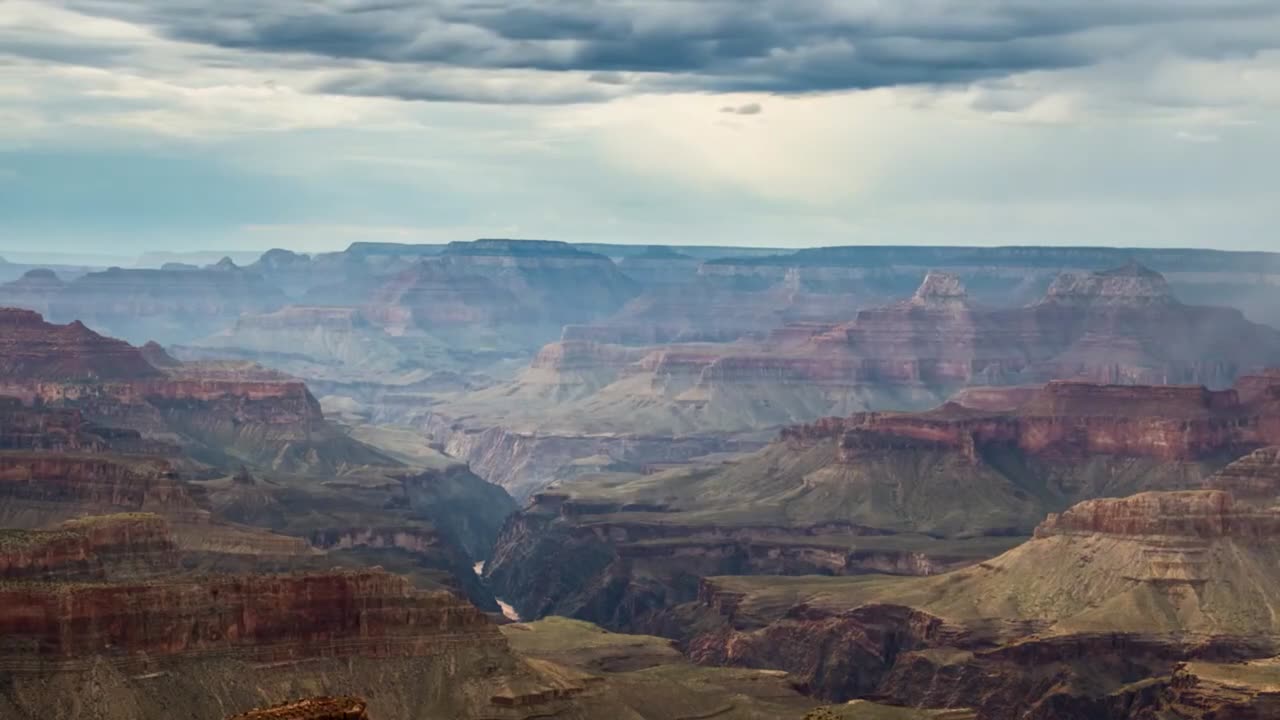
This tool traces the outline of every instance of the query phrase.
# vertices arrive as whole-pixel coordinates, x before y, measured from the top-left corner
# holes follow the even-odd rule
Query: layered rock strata
[[[889,409],[922,411],[970,387],[1021,387],[1062,379],[1105,385],[1193,385],[1221,391],[1267,365],[1280,364],[1280,331],[1249,322],[1235,309],[1184,305],[1172,297],[1163,278],[1145,268],[1130,266],[1084,276],[1063,276],[1038,302],[1019,308],[986,308],[970,301],[957,277],[931,272],[912,297],[898,303],[858,311],[850,321],[797,323],[776,330],[766,337],[727,343],[678,343],[639,348],[576,338],[548,346],[516,379],[399,414],[394,420],[422,427],[493,480],[527,494],[573,470],[571,465],[596,453],[574,449],[568,457],[532,451],[533,442],[522,444],[533,462],[509,453],[495,454],[484,438],[506,433],[519,438],[591,436],[616,439],[658,437],[751,439],[771,430],[828,416]],[[1016,402],[1015,396],[987,390],[987,402]],[[1170,398],[1150,401],[1180,406],[1185,392],[1176,389]],[[1173,425],[1149,430],[1175,436],[1180,430]],[[1231,404],[1229,395],[1204,400]]]
[[[73,411],[96,426],[140,433],[139,437],[181,442],[201,461],[228,466],[246,461],[284,471],[339,470],[346,466],[397,464],[381,454],[349,438],[326,422],[318,402],[302,382],[248,365],[183,365],[152,349],[145,352],[120,341],[102,337],[78,323],[63,326],[47,323],[38,315],[29,311],[1,310],[0,324],[9,328],[0,347],[0,396],[19,399],[24,406]],[[20,425],[19,410],[7,399],[3,409]],[[149,354],[160,366],[148,361]]]
[[[1087,501],[1044,521],[1031,541],[989,561],[934,578],[889,580],[724,578],[708,581],[700,599],[702,629],[719,617],[723,628],[700,634],[689,642],[694,656],[708,662],[776,667],[795,673],[827,697],[874,696],[912,705],[973,707],[982,718],[1101,718],[1228,717],[1214,712],[1262,713],[1272,700],[1263,660],[1237,667],[1226,663],[1273,656],[1280,636],[1275,619],[1275,542],[1280,526],[1272,496],[1260,502],[1213,489]],[[1187,662],[1204,669],[1205,681],[1188,671]]]
[[[711,465],[652,474],[601,473],[563,481],[555,492],[542,492],[503,529],[485,573],[497,591],[525,617],[558,614],[577,616],[616,628],[660,630],[665,606],[693,599],[698,579],[710,575],[851,575],[880,572],[903,575],[936,575],[999,553],[1033,532],[1046,513],[1060,512],[1083,500],[1156,490],[1197,490],[1229,459],[1263,445],[1280,442],[1280,406],[1268,401],[1241,402],[1235,390],[1215,391],[1191,387],[1100,386],[1059,381],[1028,395],[1014,411],[985,411],[949,405],[927,413],[873,413],[825,420],[784,430],[776,442],[756,454]],[[1211,480],[1255,497],[1268,493],[1271,451],[1259,451]],[[1068,523],[1092,506],[1085,505],[1057,522]],[[1159,517],[1139,506],[1137,517]]]
[[[447,593],[426,593],[412,590],[407,581],[380,571],[354,571],[341,573],[176,579],[163,582],[71,585],[53,588],[15,583],[0,589],[6,612],[0,616],[0,626],[10,648],[25,648],[32,657],[66,661],[103,655],[125,662],[145,662],[168,656],[227,655],[265,662],[351,655],[373,657],[428,655],[451,643],[501,643],[481,611]]]

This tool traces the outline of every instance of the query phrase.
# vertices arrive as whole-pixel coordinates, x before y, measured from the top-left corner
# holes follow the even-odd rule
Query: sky
[[[793,247],[859,244],[1037,244],[1280,249],[1280,0],[308,0],[0,0],[0,250],[124,254],[154,249],[338,250],[355,241],[432,242],[499,236],[628,243],[727,244]]]

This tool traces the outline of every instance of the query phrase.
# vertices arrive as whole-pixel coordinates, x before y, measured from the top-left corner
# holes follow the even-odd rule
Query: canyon
[[[1243,377],[1238,387],[1214,392],[1201,386],[1128,386],[1056,381],[1035,390],[993,388],[971,394],[984,406],[1008,405],[1008,410],[975,409],[954,402],[924,413],[863,413],[784,429],[773,443],[754,454],[658,473],[588,472],[539,493],[505,525],[484,574],[494,589],[525,618],[554,614],[581,618],[618,630],[664,631],[665,608],[695,598],[701,579],[711,575],[933,575],[995,556],[1033,533],[1046,513],[1059,512],[1081,501],[1153,490],[1172,491],[1203,487],[1208,480],[1249,495],[1238,473],[1270,482],[1250,465],[1254,449],[1280,444],[1280,376]],[[1230,472],[1214,473],[1244,454]]]
[[[334,471],[344,466],[394,463],[371,448],[351,439],[326,422],[319,404],[302,382],[249,363],[179,363],[154,344],[138,349],[122,341],[104,337],[76,321],[68,325],[49,324],[36,312],[4,308],[0,313],[0,326],[5,330],[0,349],[0,396],[20,401],[25,406],[74,411],[86,421],[121,431],[134,431],[145,439],[178,444],[186,454],[213,466],[232,467],[240,461],[293,473],[310,469]]]
[[[815,705],[776,671],[695,667],[665,639],[608,633],[587,624],[561,620],[499,626],[466,600],[446,591],[425,592],[379,568],[240,574],[191,572],[164,519],[152,514],[85,517],[53,531],[6,531],[0,534],[0,630],[6,640],[0,646],[0,713],[15,720],[51,716],[76,720],[183,716],[201,720],[289,718],[311,720],[412,720],[423,716],[499,720],[554,716],[574,720],[629,716],[658,708],[669,717],[692,710],[739,720],[800,716]],[[291,698],[301,687],[313,690],[318,697]]]
[[[1276,309],[1280,254],[1087,248],[830,248],[799,251],[486,239],[428,245],[358,243],[337,254],[272,250],[258,259],[140,269],[1,266],[0,367],[0,717],[82,720],[360,720],[590,718],[1150,720],[1268,717],[1276,711],[1280,420],[1280,351]]]
[[[706,578],[697,599],[682,609],[691,656],[706,663],[787,668],[825,697],[867,696],[907,705],[970,708],[989,718],[1153,718],[1266,717],[1274,704],[1272,669],[1278,635],[1274,623],[1274,538],[1278,528],[1273,485],[1269,494],[1237,497],[1220,487],[1239,483],[1216,476],[1198,490],[1148,492],[1126,497],[1089,500],[1049,517],[1037,527],[1033,539],[1001,555],[960,570],[928,578],[770,578]],[[1237,479],[1274,455],[1274,448],[1228,473]]]
[[[1133,264],[1108,271],[1059,275],[1039,302],[1016,308],[984,308],[971,303],[958,276],[931,272],[910,299],[886,306],[858,311],[851,321],[833,323],[807,322],[780,326],[763,339],[637,347],[568,339],[544,348],[517,378],[398,413],[395,420],[420,427],[458,456],[486,468],[487,475],[521,498],[573,471],[572,463],[601,454],[619,465],[646,461],[627,450],[651,437],[671,438],[709,454],[760,441],[782,426],[868,410],[928,408],[974,386],[1023,386],[1064,378],[1103,384],[1201,384],[1220,390],[1246,375],[1280,363],[1280,331],[1250,322],[1234,309],[1184,305],[1175,299],[1162,275]],[[568,456],[566,437],[591,438]],[[682,453],[681,463],[698,455]]]

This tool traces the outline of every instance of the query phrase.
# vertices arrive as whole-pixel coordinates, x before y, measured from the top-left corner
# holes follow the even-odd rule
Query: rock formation
[[[284,305],[284,296],[256,273],[225,265],[196,270],[107,269],[75,279],[48,301],[49,316],[58,321],[80,320],[98,330],[136,342],[154,339],[169,343],[187,341],[207,335],[223,328],[244,312],[256,312]]]
[[[51,301],[65,288],[65,284],[54,271],[42,268],[27,271],[21,278],[0,285],[0,306],[29,309],[41,313],[48,313]]]
[[[450,593],[414,590],[406,579],[375,569],[250,574],[188,573],[164,522],[156,516],[134,515],[82,519],[53,532],[0,533],[0,668],[0,716],[128,720],[185,716],[196,720],[302,718],[309,720],[414,720],[423,716],[499,720],[557,716],[571,720],[648,715],[674,718],[690,711],[738,720],[799,716],[814,705],[776,672],[693,667],[664,639],[614,635],[581,623],[562,621],[497,628],[481,611]],[[319,696],[295,699],[301,687]]]
[[[167,523],[158,515],[134,513],[91,517],[64,522],[55,530],[0,530],[0,580],[102,580],[107,578],[144,577],[173,572],[178,566],[178,548]]]
[[[497,429],[519,435],[642,437],[690,436],[744,439],[762,431],[829,416],[884,409],[925,409],[973,386],[1027,386],[1061,378],[1099,384],[1192,384],[1221,389],[1267,365],[1280,363],[1280,331],[1249,322],[1236,310],[1185,305],[1170,296],[1163,277],[1133,264],[1114,270],[1060,280],[1039,302],[1019,308],[985,308],[969,300],[958,277],[940,272],[930,273],[910,300],[858,311],[853,320],[839,323],[802,323],[777,329],[766,338],[728,343],[683,343],[638,348],[583,339],[565,340],[547,347],[516,379],[402,414],[397,420],[429,428],[439,443],[456,446],[462,457],[479,465],[485,451],[467,438]],[[486,470],[502,483],[517,473],[531,489],[556,477],[555,470],[532,476],[508,463]],[[543,456],[533,464],[549,467],[556,459]],[[559,467],[585,456],[559,461]]]
[[[1181,720],[1225,720],[1229,718],[1244,720],[1261,720],[1280,715],[1280,657],[1243,662],[1189,662],[1176,665],[1169,681],[1155,702],[1135,714],[1138,720],[1156,720],[1160,718],[1177,718]]]
[[[20,399],[24,405],[73,411],[97,426],[139,433],[142,437],[170,441],[177,437],[200,460],[226,466],[246,461],[286,471],[335,470],[342,467],[372,464],[395,465],[388,458],[340,433],[325,421],[319,404],[302,382],[246,364],[179,364],[155,347],[139,350],[122,341],[103,337],[77,322],[66,325],[50,324],[31,311],[0,309],[0,324],[6,331],[0,344],[0,395]]]
[[[1273,495],[1236,498],[1227,490],[1209,489],[1086,501],[1044,521],[1030,541],[991,560],[937,577],[913,579],[723,578],[709,580],[685,617],[703,616],[692,625],[704,629],[720,617],[721,629],[698,633],[689,643],[693,654],[707,662],[776,667],[793,672],[829,698],[868,695],[914,705],[974,707],[982,718],[1153,718],[1264,717],[1274,702],[1271,662],[1280,639],[1275,600],[1280,583],[1275,554],[1280,522]],[[1239,478],[1245,471],[1238,466],[1227,474]],[[1215,477],[1209,486],[1229,484]]]
[[[289,702],[233,716],[227,720],[369,720],[366,710],[368,704],[364,700],[352,697],[329,698],[323,697]]]
[[[427,655],[455,642],[500,644],[500,640],[479,610],[447,593],[427,594],[412,590],[406,580],[378,571],[233,577],[103,585],[72,585],[48,590],[16,583],[0,589],[6,612],[0,616],[0,627],[13,645],[33,648],[33,656],[58,661],[109,653],[121,655],[122,660],[215,653],[267,662],[317,657],[407,657]],[[110,624],[96,624],[95,617],[112,617]],[[28,617],[45,618],[39,625],[28,622]]]
[[[1233,462],[1214,475],[1207,484],[1210,488],[1228,491],[1235,497],[1253,500],[1265,500],[1280,497],[1280,446],[1272,446],[1260,449]]]
[[[926,576],[976,562],[1031,534],[1046,513],[1059,512],[1083,500],[1157,490],[1197,490],[1229,459],[1280,441],[1280,404],[1264,398],[1242,403],[1238,391],[1168,386],[1106,386],[1056,381],[1027,396],[1014,410],[988,411],[949,405],[924,413],[868,413],[784,429],[776,442],[758,453],[713,464],[652,474],[604,473],[561,481],[555,490],[542,492],[505,527],[485,572],[496,591],[526,617],[563,613],[620,629],[655,630],[664,607],[693,598],[697,578],[712,575],[889,573]],[[1210,482],[1257,497],[1274,491],[1272,451],[1261,451],[1230,466]],[[1054,522],[1067,525],[1092,507],[1087,503]],[[1141,518],[1157,518],[1144,507],[1136,511]]]
[[[470,568],[487,554],[513,502],[502,490],[484,482],[458,463],[420,469],[408,467],[346,434],[326,420],[314,395],[298,380],[243,363],[179,363],[154,344],[141,349],[102,337],[80,325],[56,326],[27,311],[5,311],[14,331],[0,345],[0,366],[11,370],[0,381],[0,525],[37,531],[85,514],[153,511],[171,521],[182,550],[200,554],[196,564],[218,569],[314,568],[319,560],[346,565],[389,564],[424,587],[457,589],[495,613],[499,607]],[[207,478],[251,469],[267,478],[191,483],[191,476]]]
[[[416,266],[389,281],[371,301],[378,322],[394,328],[420,328],[430,332],[467,326],[490,331],[503,327],[530,338],[549,329],[557,335],[562,325],[600,317],[614,310],[636,293],[635,282],[618,271],[608,258],[576,249],[565,243],[545,241],[478,240],[471,243],[451,243],[437,256],[421,260]]]
[[[159,377],[160,373],[137,350],[125,342],[100,336],[77,321],[67,325],[47,324],[37,312],[0,307],[0,377],[7,383],[24,380],[41,380],[56,379],[70,382],[98,380],[136,380]]]

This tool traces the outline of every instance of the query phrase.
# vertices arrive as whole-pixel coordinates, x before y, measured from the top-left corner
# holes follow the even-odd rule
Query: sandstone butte
[[[1044,520],[1030,541],[989,561],[931,578],[713,578],[704,582],[701,599],[685,612],[702,613],[689,648],[694,657],[708,663],[783,668],[807,681],[816,693],[835,698],[870,696],[915,706],[975,708],[981,718],[1146,718],[1261,718],[1274,716],[1280,689],[1276,657],[1280,649],[1280,511],[1273,503],[1280,491],[1280,450],[1272,448],[1250,454],[1207,482],[1207,489],[1090,500]]]

